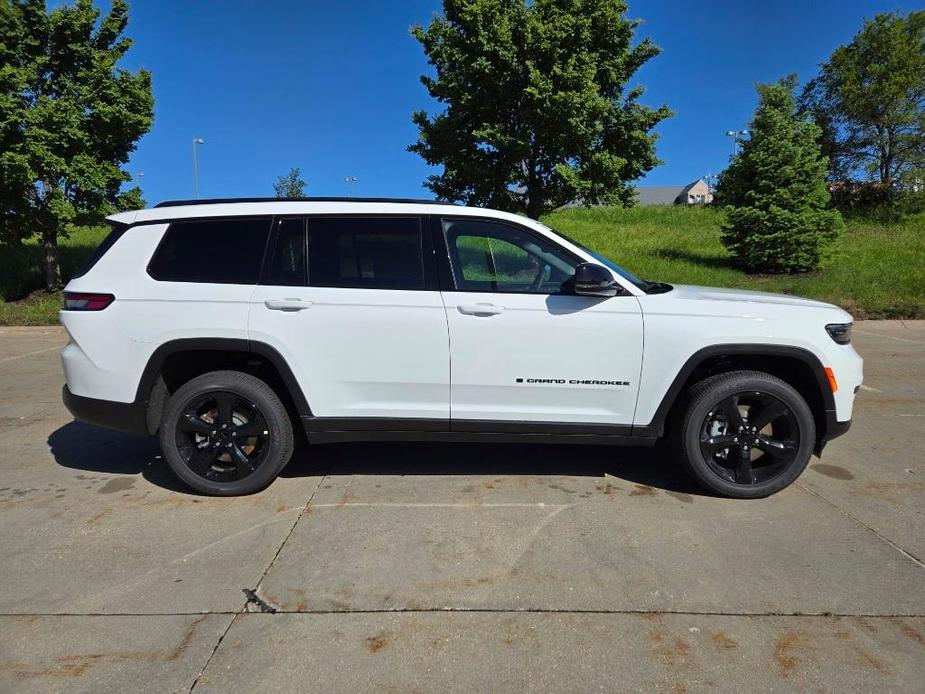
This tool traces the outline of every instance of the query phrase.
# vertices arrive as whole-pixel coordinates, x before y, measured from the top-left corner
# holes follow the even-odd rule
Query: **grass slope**
[[[850,220],[821,271],[801,275],[749,276],[735,268],[719,239],[723,214],[712,208],[665,207],[566,209],[547,216],[542,221],[617,261],[638,276],[674,283],[743,288],[786,293],[823,300],[845,307],[857,318],[925,318],[925,213],[891,225]],[[0,325],[39,325],[56,323],[61,296],[34,290],[42,286],[41,249],[35,240],[17,249],[0,243]],[[105,227],[82,229],[61,242],[62,273],[65,279],[75,272],[109,230]]]
[[[747,275],[735,267],[720,241],[721,212],[710,208],[641,207],[629,209],[611,208],[569,209],[556,212],[544,218],[544,222],[608,256],[638,276],[671,283],[729,287],[785,293],[817,299],[839,305],[858,318],[925,318],[925,215],[911,216],[893,225],[848,220],[846,230],[835,243],[830,257],[819,271],[796,275]]]

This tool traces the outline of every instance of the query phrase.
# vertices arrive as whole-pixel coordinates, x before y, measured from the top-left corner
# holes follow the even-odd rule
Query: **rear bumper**
[[[90,424],[141,435],[148,435],[144,408],[139,406],[135,403],[125,403],[79,396],[72,393],[66,384],[62,392],[62,398],[65,406],[77,420]]]

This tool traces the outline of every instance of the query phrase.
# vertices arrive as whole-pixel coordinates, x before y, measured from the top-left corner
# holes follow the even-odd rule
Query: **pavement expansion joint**
[[[273,604],[266,599],[259,596],[256,589],[245,589],[242,590],[247,599],[245,610],[249,612],[257,612],[274,614],[281,611],[279,607]]]
[[[866,530],[882,541],[889,545],[901,554],[922,568],[925,568],[925,562],[902,547],[895,542],[855,516],[841,508],[840,506],[822,494],[797,481],[794,486],[798,487],[823,501],[850,520]]]

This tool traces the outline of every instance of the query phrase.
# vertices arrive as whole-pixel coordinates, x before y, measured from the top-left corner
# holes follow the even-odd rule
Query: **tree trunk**
[[[47,227],[42,231],[43,253],[45,270],[46,288],[50,293],[59,290],[62,284],[61,277],[59,259],[59,252],[57,238],[57,229],[54,227]]]

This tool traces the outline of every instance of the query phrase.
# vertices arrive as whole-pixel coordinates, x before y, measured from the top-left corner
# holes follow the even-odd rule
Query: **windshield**
[[[568,241],[590,255],[596,260],[610,269],[643,291],[648,292],[652,289],[652,284],[648,282],[638,278],[604,255],[586,246],[560,231],[551,228],[547,226],[546,228],[561,237]]]

